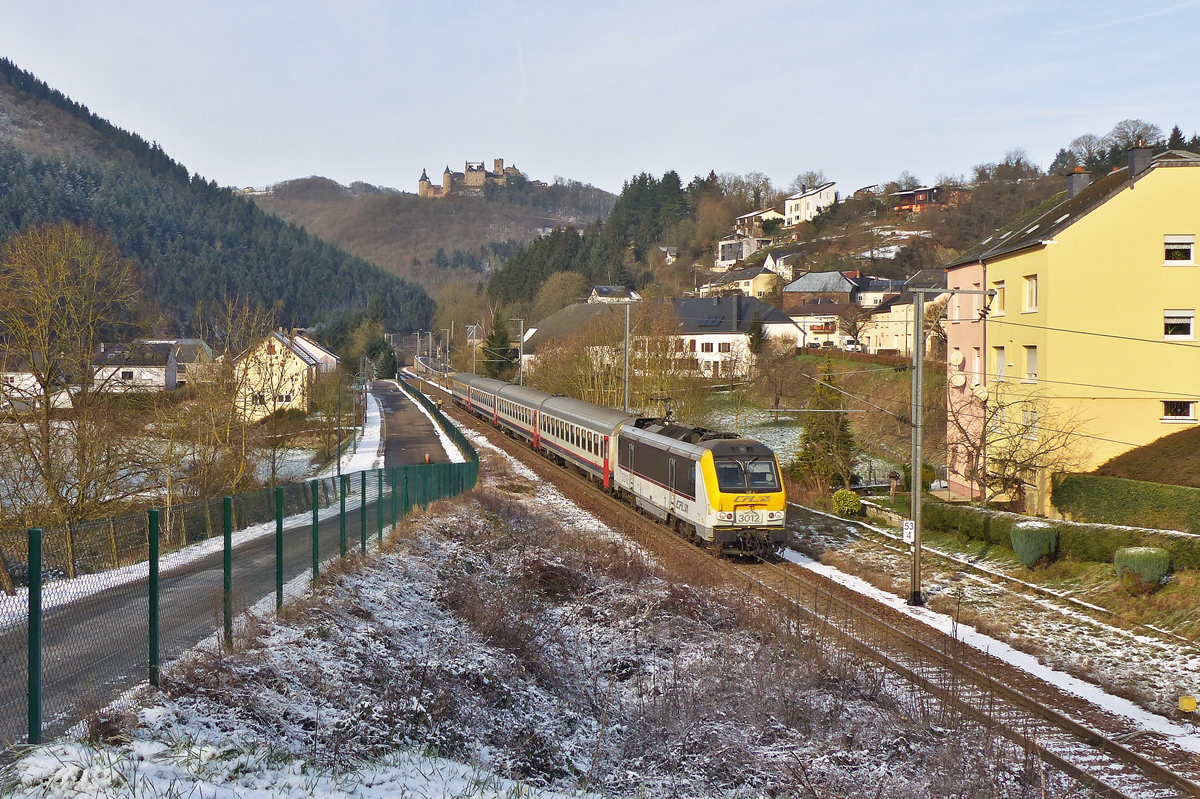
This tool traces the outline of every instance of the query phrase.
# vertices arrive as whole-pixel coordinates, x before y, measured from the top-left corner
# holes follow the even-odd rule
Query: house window
[[[134,372],[131,370],[123,370],[120,374],[120,379],[123,381],[132,381],[134,378]]]
[[[1194,407],[1195,403],[1191,401],[1181,400],[1167,400],[1162,402],[1163,410],[1162,421],[1195,421]]]
[[[1006,375],[1006,347],[994,347],[994,373],[997,380],[1004,380]]]
[[[1005,285],[1005,281],[997,281],[992,285],[996,293],[992,300],[992,314],[995,316],[1001,316],[1005,314],[1006,302]]]
[[[696,352],[696,340],[693,339],[688,341],[688,351],[693,353]]]
[[[1193,340],[1194,310],[1165,310],[1163,323],[1164,339],[1171,340]]]
[[[261,406],[265,404],[265,399],[263,393],[255,393],[252,397],[252,404],[256,406]]]
[[[1164,239],[1164,265],[1195,265],[1194,254],[1195,235],[1166,235]]]
[[[292,400],[292,395],[289,393],[276,394],[275,399],[277,403],[290,403]]]
[[[973,350],[973,373],[976,383],[978,383],[982,375],[982,365],[981,348],[975,347]]]
[[[267,354],[272,356],[276,354],[276,348],[274,343],[268,343],[267,348]]]
[[[703,342],[701,345],[701,352],[708,353],[713,353],[713,342]]]
[[[1030,381],[1036,381],[1038,374],[1038,348],[1035,346],[1025,346],[1025,380]]]
[[[1024,312],[1036,312],[1038,309],[1038,275],[1029,275],[1024,277],[1025,288],[1024,305]]]
[[[719,352],[724,353],[731,353],[731,342],[724,342],[719,344]]]

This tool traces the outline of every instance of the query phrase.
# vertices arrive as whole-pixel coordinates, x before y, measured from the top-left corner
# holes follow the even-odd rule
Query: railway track
[[[878,664],[958,712],[1015,743],[1107,799],[1171,799],[1200,796],[1200,759],[1154,736],[1129,731],[1127,722],[904,614],[866,598],[822,576],[792,564],[736,562],[714,558],[594,486],[589,480],[536,454],[525,443],[509,437],[447,402],[446,409],[455,421],[484,435],[488,440],[560,488],[573,501],[617,527],[650,551],[691,559],[700,568],[730,584],[739,585],[847,649]]]

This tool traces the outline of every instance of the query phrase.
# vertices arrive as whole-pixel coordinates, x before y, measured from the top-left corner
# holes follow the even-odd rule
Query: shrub
[[[1171,561],[1169,553],[1163,549],[1152,547],[1126,547],[1117,550],[1114,556],[1114,564],[1117,576],[1126,590],[1132,593],[1140,593],[1152,590],[1158,586],[1170,570]]]
[[[1053,559],[1058,549],[1059,535],[1057,528],[1041,520],[1027,520],[1013,525],[1010,535],[1011,545],[1019,560],[1028,568],[1032,568],[1040,562],[1047,562]]]
[[[922,490],[929,491],[936,475],[933,466],[929,464],[923,464],[921,475]],[[911,464],[905,463],[902,467],[902,486],[908,488],[912,486],[912,477]]]
[[[837,515],[845,517],[857,516],[861,513],[862,505],[860,498],[854,491],[842,488],[835,492],[832,497],[834,510]]]

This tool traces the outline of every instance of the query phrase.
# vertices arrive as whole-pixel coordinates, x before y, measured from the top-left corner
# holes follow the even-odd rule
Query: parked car
[[[834,349],[835,345],[833,341],[828,340],[821,343],[821,349]]]
[[[844,346],[844,350],[848,352],[864,352],[862,345],[858,342],[852,342],[854,341],[848,343]]]
[[[821,346],[820,342],[815,341],[807,343],[807,347],[813,349],[821,349]]]

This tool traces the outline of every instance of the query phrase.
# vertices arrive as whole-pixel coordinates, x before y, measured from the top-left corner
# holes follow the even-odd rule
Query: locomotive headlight
[[[785,512],[781,511],[777,512],[772,511],[767,513],[767,520],[772,521],[782,520],[785,516]]]
[[[731,512],[717,512],[717,519],[721,521],[732,521],[734,518],[734,514]]]

